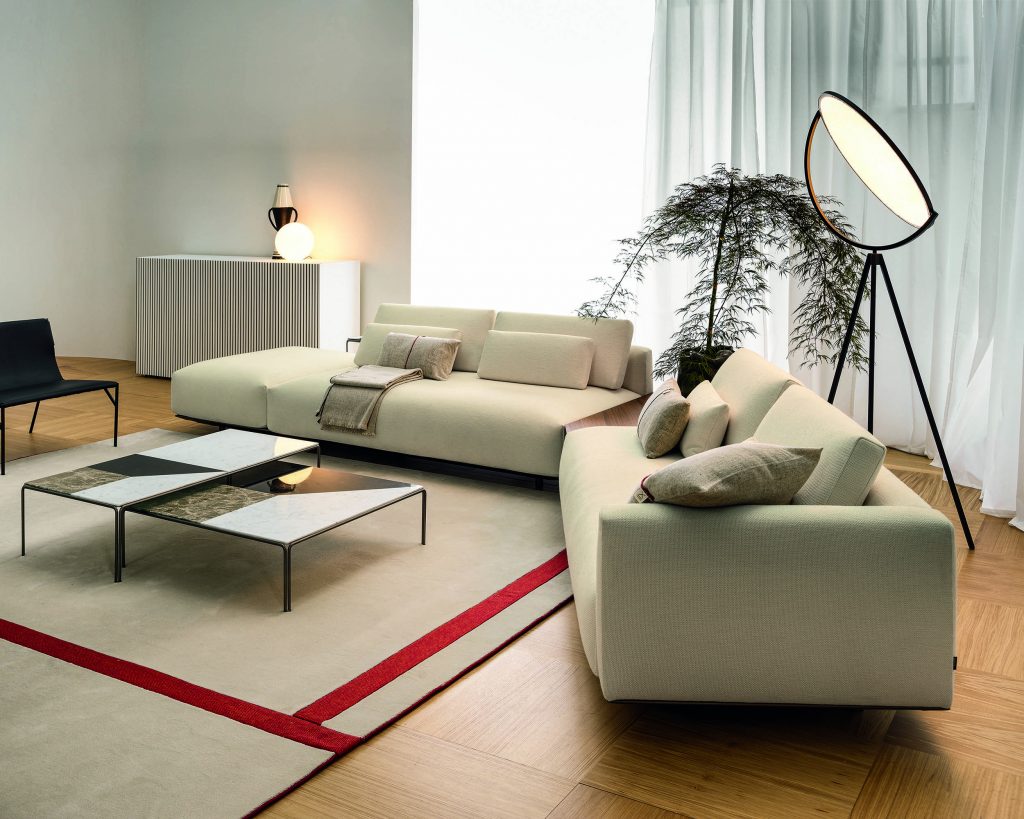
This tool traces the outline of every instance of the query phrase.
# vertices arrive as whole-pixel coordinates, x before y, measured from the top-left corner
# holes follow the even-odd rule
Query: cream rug
[[[251,811],[393,720],[559,606],[570,597],[557,495],[428,473],[325,458],[325,466],[425,485],[430,496],[428,546],[419,546],[419,502],[410,499],[297,546],[293,554],[293,608],[288,614],[280,609],[281,557],[276,547],[128,514],[126,542],[128,563],[123,584],[112,583],[112,511],[38,493],[27,493],[27,557],[19,555],[19,493],[22,482],[181,440],[184,434],[153,430],[124,437],[117,451],[105,443],[10,462],[0,488],[0,649],[0,816],[238,816]]]

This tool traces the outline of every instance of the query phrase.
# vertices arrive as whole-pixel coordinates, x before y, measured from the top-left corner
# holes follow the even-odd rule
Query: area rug
[[[323,465],[426,486],[430,499],[427,546],[419,545],[419,502],[405,501],[311,540],[293,552],[293,612],[281,612],[281,557],[276,547],[128,514],[125,582],[112,583],[112,511],[34,492],[27,496],[27,556],[20,557],[19,493],[22,482],[111,458],[111,446],[101,443],[10,462],[0,492],[0,816],[239,816],[255,810],[390,723],[563,604],[571,596],[557,495],[456,477],[326,458]],[[187,438],[181,433],[151,430],[124,437],[116,454],[133,453]]]

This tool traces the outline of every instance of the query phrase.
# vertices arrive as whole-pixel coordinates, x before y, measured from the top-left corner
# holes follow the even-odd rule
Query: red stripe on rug
[[[302,719],[217,692],[158,671],[69,642],[0,618],[0,638],[66,662],[121,681],[305,745],[337,753],[345,752],[360,742],[359,738],[329,729]]]
[[[319,724],[335,717],[484,623],[526,595],[548,582],[568,568],[567,553],[563,550],[554,557],[479,603],[426,634],[352,680],[298,711],[294,716]]]

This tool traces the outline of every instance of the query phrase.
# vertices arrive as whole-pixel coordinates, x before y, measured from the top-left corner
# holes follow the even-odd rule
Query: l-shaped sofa
[[[630,322],[453,308],[382,304],[373,323],[396,328],[457,328],[463,342],[449,381],[417,381],[393,390],[382,404],[375,438],[321,429],[314,417],[330,377],[359,359],[339,351],[291,347],[206,361],[180,370],[173,375],[172,406],[179,415],[211,422],[558,478],[572,584],[585,653],[607,699],[927,708],[950,707],[955,646],[955,558],[952,525],[881,465],[886,449],[877,439],[784,372],[745,349],[733,354],[711,382],[731,409],[725,444],[753,438],[767,443],[822,448],[820,463],[792,505],[698,509],[628,502],[641,477],[680,458],[678,452],[655,459],[646,458],[633,427],[595,427],[564,434],[564,424],[651,393],[651,351],[633,345]],[[583,390],[485,378],[476,373],[490,331],[585,336],[594,342],[590,376]],[[557,370],[557,360],[540,364]]]

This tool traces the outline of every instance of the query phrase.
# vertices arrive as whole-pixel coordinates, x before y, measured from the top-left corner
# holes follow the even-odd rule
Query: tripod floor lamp
[[[864,268],[856,294],[829,395],[829,403],[834,401],[864,294],[869,281],[868,430],[873,432],[876,295],[876,277],[879,272],[885,285],[958,515],[969,549],[975,548],[972,536],[945,452],[882,252],[907,244],[931,227],[937,216],[922,182],[902,152],[874,120],[850,100],[834,92],[823,92],[819,98],[817,111],[812,120],[805,143],[804,166],[806,183],[810,197],[819,215],[832,233],[852,245],[867,251]],[[813,139],[820,121],[824,124],[836,147],[852,169],[874,196],[899,218],[915,229],[912,233],[899,241],[881,245],[861,242],[841,230],[828,218],[814,191],[810,162]]]

